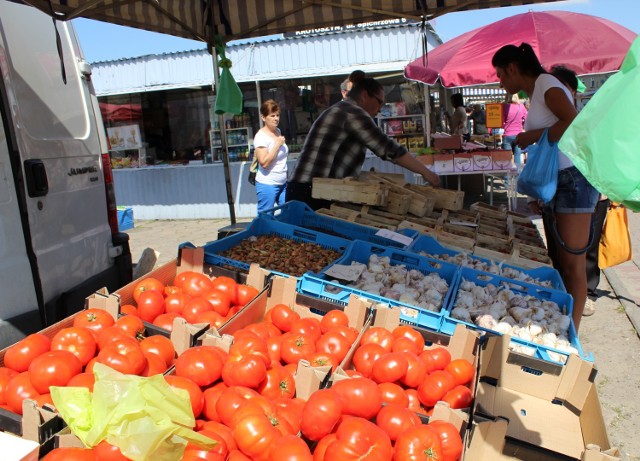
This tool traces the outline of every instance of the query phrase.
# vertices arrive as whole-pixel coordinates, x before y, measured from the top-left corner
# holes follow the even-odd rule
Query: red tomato
[[[66,386],[70,379],[74,376],[82,372],[82,364],[78,358],[72,353],[64,350],[57,350],[48,352],[39,356],[34,359],[29,367],[30,378],[35,389],[42,394],[49,392],[49,386]],[[89,332],[88,335],[92,337]]]
[[[284,304],[275,304],[269,312],[271,321],[277,328],[284,332],[290,332],[292,325],[300,319],[300,315],[294,311],[288,306]]]
[[[68,447],[64,448],[56,448],[49,452],[41,461],[97,461],[95,455],[92,449],[79,448],[73,447]]]
[[[353,356],[352,362],[355,369],[357,371],[366,377],[371,377],[374,363],[387,352],[381,345],[374,343],[364,345],[360,345],[356,350]]]
[[[205,421],[201,429],[204,430],[215,433],[223,439],[229,451],[237,449],[238,448],[233,438],[232,430],[228,427],[221,423],[216,421]]]
[[[228,314],[232,304],[231,294],[225,291],[217,289],[213,289],[201,295],[201,296],[208,301],[211,305],[214,311],[218,313],[222,316],[226,316]]]
[[[402,432],[398,437],[395,444],[394,461],[420,460],[429,461],[438,461],[442,460],[442,451],[440,438],[434,429],[426,425],[417,425]]]
[[[191,271],[184,271],[177,275],[174,281],[174,285],[181,289],[183,293],[193,297],[199,296],[205,292],[213,288],[210,278],[204,274]]]
[[[104,328],[112,326],[115,322],[115,320],[109,312],[103,309],[93,308],[89,308],[82,311],[78,312],[74,318],[73,325],[75,327],[83,327],[88,329],[93,332],[94,336],[97,338],[98,333]]]
[[[205,387],[217,381],[221,375],[223,365],[223,361],[220,355],[214,350],[214,346],[198,346],[185,350],[175,361],[175,375],[189,378],[201,387]]]
[[[269,461],[314,461],[309,446],[301,438],[295,435],[285,435],[277,439],[270,452]]]
[[[164,378],[167,383],[173,388],[187,390],[192,410],[195,418],[197,418],[202,412],[204,405],[204,396],[202,391],[198,385],[188,378],[172,375],[165,375]]]
[[[331,388],[335,390],[342,398],[343,408],[343,414],[347,415],[358,416],[367,419],[372,419],[377,414],[381,407],[382,402],[382,398],[380,389],[374,381],[366,378],[352,378],[338,381],[333,384]]]
[[[282,335],[280,349],[280,353],[282,361],[293,364],[302,359],[307,359],[308,356],[316,351],[315,341],[311,335],[302,333],[295,333],[292,331]]]
[[[206,311],[198,315],[195,323],[200,324],[205,323],[214,328],[219,329],[227,320],[227,318],[222,316],[217,312],[213,310],[209,311]]]
[[[165,301],[162,292],[156,291],[145,291],[140,294],[137,304],[138,314],[142,320],[152,323],[157,316],[165,312]]]
[[[292,430],[292,433],[296,434],[300,434],[300,426],[303,415],[303,412],[306,401],[299,398],[278,398],[273,401],[274,405],[276,406],[278,415],[283,419],[287,421]]]
[[[293,333],[304,334],[309,336],[314,343],[320,338],[321,334],[320,321],[316,318],[305,317],[307,318],[301,318],[293,323],[290,332]]]
[[[409,352],[401,352],[407,360],[408,365],[406,375],[400,379],[401,383],[410,388],[417,388],[423,381],[427,373],[425,364],[416,354]]]
[[[341,325],[337,325],[331,330],[338,332],[347,339],[350,344],[353,344],[356,340],[359,334],[359,332],[356,328],[352,327],[346,327]]]
[[[217,412],[216,407],[218,400],[222,394],[228,387],[224,382],[219,382],[213,386],[206,389],[203,394],[204,400],[204,407],[202,413],[203,417],[210,421],[221,422],[220,417]]]
[[[321,461],[325,460],[326,451],[329,446],[334,443],[337,437],[335,433],[331,433],[320,440],[316,445],[314,449],[314,461]]]
[[[50,339],[46,336],[40,333],[36,333],[27,336],[6,349],[4,357],[4,366],[12,369],[18,372],[25,372],[34,358],[50,350]]]
[[[280,352],[281,348],[281,336],[277,336],[275,337],[271,337],[266,340],[267,348],[269,357],[272,364],[281,363],[281,356]]]
[[[96,354],[97,346],[96,340],[93,333],[88,329],[84,327],[69,327],[60,329],[51,340],[51,350],[65,350],[75,355],[83,366],[87,364]]]
[[[83,372],[76,375],[71,378],[67,384],[67,387],[84,387],[88,389],[92,392],[94,387],[95,381],[95,374],[87,372]]]
[[[229,457],[228,455],[227,461],[252,461],[252,459],[245,455],[241,451],[236,449],[229,452]]]
[[[448,403],[451,408],[456,409],[466,408],[470,407],[473,400],[473,396],[471,390],[467,387],[463,385],[458,385],[449,391],[442,397],[442,401]]]
[[[188,301],[192,299],[192,297],[184,293],[177,293],[168,295],[165,299],[165,312],[170,313],[174,312],[178,314],[182,314],[182,312]]]
[[[139,304],[140,295],[147,291],[154,291],[158,292],[162,295],[164,294],[165,286],[163,283],[156,279],[151,277],[145,277],[135,284],[133,292],[133,297],[135,302]]]
[[[251,458],[258,459],[265,459],[273,444],[280,438],[282,434],[272,423],[270,419],[266,414],[257,412],[252,412],[243,417],[234,418],[232,428],[234,439],[238,447],[243,453]]]
[[[343,409],[342,397],[332,388],[327,389],[322,389],[312,393],[304,407],[300,427],[301,433],[311,440],[319,440],[331,433],[341,417]]]
[[[181,317],[181,315],[174,312],[166,312],[159,315],[154,319],[153,324],[158,327],[170,332],[173,331],[173,326],[175,318]]]
[[[96,445],[93,449],[94,456],[96,461],[127,461],[130,459],[123,455],[120,449],[116,446],[109,443],[105,440]]]
[[[9,368],[4,367],[0,367],[0,405],[6,405],[6,388],[8,383],[10,379],[18,374],[18,372]]]
[[[447,392],[451,390],[455,385],[453,377],[449,372],[442,370],[437,370],[427,376],[423,382],[418,388],[418,395],[420,400],[425,407],[433,407],[437,401],[441,400]]]
[[[393,452],[390,438],[384,431],[373,423],[362,418],[350,417],[345,417],[337,428],[335,441],[327,446],[324,456],[324,461],[328,461],[348,459],[390,460]]]
[[[383,404],[395,404],[407,408],[409,404],[409,398],[406,393],[404,389],[399,385],[394,383],[389,382],[387,383],[382,383],[378,385],[381,392],[381,398]]]
[[[334,355],[330,353],[320,352],[315,352],[306,357],[311,367],[325,367],[327,366],[331,367],[331,371],[335,371],[340,362],[337,359]]]
[[[411,411],[424,414],[425,412],[423,408],[419,399],[418,393],[416,389],[406,389],[404,393],[408,396],[409,403],[407,407]]]
[[[120,305],[120,314],[125,315],[127,315],[138,316],[138,312],[137,308],[133,305],[130,304]]]
[[[380,428],[384,430],[393,442],[405,431],[412,427],[422,424],[422,423],[418,415],[414,412],[402,406],[394,404],[390,404],[388,405],[384,405],[376,417],[376,423]]]
[[[292,398],[295,394],[295,381],[294,377],[287,369],[280,365],[276,364],[266,372],[266,377],[257,388],[257,391],[262,395],[271,400],[274,400],[278,398]]]
[[[337,326],[349,327],[349,320],[347,316],[343,310],[335,309],[331,310],[324,315],[320,321],[321,331],[323,334]]]
[[[444,369],[453,375],[456,385],[463,385],[467,384],[471,382],[475,374],[475,368],[468,360],[464,359],[455,359],[450,362]]]
[[[170,339],[161,335],[155,335],[144,338],[139,344],[143,351],[157,354],[166,364],[167,368],[174,363],[176,354],[175,347]]]
[[[36,390],[31,381],[29,372],[25,371],[14,376],[8,382],[5,390],[6,404],[11,411],[18,414],[22,414],[22,403],[24,399],[36,399],[40,393]]]
[[[427,367],[427,373],[438,370],[443,370],[446,366],[451,360],[451,356],[448,350],[441,347],[437,347],[432,349],[426,350],[421,353],[419,357],[424,361]]]
[[[134,338],[139,338],[143,336],[145,329],[144,325],[141,318],[137,316],[126,315],[117,319],[114,326],[119,329],[127,335]],[[101,347],[102,339],[104,335],[101,333],[98,338],[98,343],[100,349]]]
[[[408,360],[404,355],[398,352],[389,352],[381,357],[373,363],[372,372],[372,378],[376,383],[394,382],[402,379],[406,374],[408,367]]]
[[[182,315],[189,323],[194,324],[198,322],[199,316],[206,312],[214,310],[213,305],[206,299],[202,296],[197,296],[199,297],[194,297],[188,301],[183,310]]]
[[[227,294],[231,304],[239,304],[237,301],[237,291],[236,293],[237,286],[237,282],[233,279],[229,277],[223,276],[218,276],[212,280],[212,287],[216,290],[222,291]]]
[[[264,381],[267,376],[267,367],[264,360],[258,356],[251,354],[246,355],[231,357],[224,363],[222,370],[222,380],[229,386],[244,386],[250,388],[256,388]]]
[[[415,344],[417,354],[423,351],[425,345],[425,341],[422,335],[417,330],[412,327],[408,325],[400,325],[392,331],[393,339],[406,338]]]
[[[143,353],[146,359],[146,365],[142,372],[141,371],[139,375],[143,377],[148,377],[164,373],[168,368],[164,361],[161,357],[154,353],[143,351]]]
[[[228,426],[230,425],[236,411],[245,403],[250,400],[260,397],[260,395],[255,390],[241,386],[232,386],[225,389],[217,400],[215,407],[216,412],[220,419],[220,422]]]
[[[98,362],[108,366],[121,373],[128,374],[138,375],[143,372],[147,364],[147,361],[137,340],[129,337],[123,336],[116,341],[102,348],[98,354],[96,360]],[[151,293],[146,291],[142,296],[146,293]]]
[[[198,433],[216,442],[216,444],[209,450],[192,443],[188,443],[181,461],[225,461],[229,451],[226,443],[223,437],[212,431],[205,429],[201,429]]]
[[[440,439],[442,447],[442,461],[455,461],[459,460],[463,450],[463,446],[461,436],[457,428],[451,423],[444,421],[432,421],[427,425],[430,427],[436,432]]]
[[[368,344],[373,343],[377,344],[383,347],[387,352],[391,352],[394,338],[391,332],[385,328],[381,327],[371,327],[363,334],[360,342],[361,346]]]
[[[259,294],[259,290],[251,286],[243,284],[237,284],[236,289],[236,293],[235,302],[237,305],[244,306],[252,300]]]
[[[338,331],[326,331],[316,342],[316,348],[317,352],[324,352],[334,356],[338,363],[342,361],[346,356],[352,344]]]

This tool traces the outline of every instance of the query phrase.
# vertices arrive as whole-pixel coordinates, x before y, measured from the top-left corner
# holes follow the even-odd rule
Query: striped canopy
[[[337,0],[19,0],[61,20],[66,20],[82,17],[212,43],[214,34],[222,35],[227,40],[263,36],[301,30],[330,28],[334,26],[343,26],[405,18],[410,19],[433,18],[451,12],[485,8],[551,2],[558,0]]]

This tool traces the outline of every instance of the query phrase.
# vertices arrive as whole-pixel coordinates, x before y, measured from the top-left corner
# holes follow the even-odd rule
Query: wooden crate
[[[475,211],[481,214],[481,216],[491,217],[497,219],[506,219],[507,215],[507,209],[504,205],[496,206],[489,205],[483,202],[476,202],[469,206],[470,210]]]
[[[464,191],[457,191],[445,189],[435,188],[428,186],[410,184],[406,186],[409,190],[420,193],[425,196],[433,198],[435,200],[434,207],[436,209],[446,209],[455,211],[463,209],[464,203]]]
[[[508,262],[513,265],[526,268],[535,268],[548,266],[552,266],[552,261],[547,255],[531,252],[524,248],[518,243],[514,241],[512,255]]]
[[[390,213],[401,215],[405,215],[409,210],[411,204],[412,198],[410,194],[408,193],[401,192],[395,188],[392,187],[389,191],[388,195],[387,204],[383,208]]]
[[[398,230],[405,229],[412,229],[426,235],[433,236],[435,239],[437,236],[438,228],[416,223],[409,220],[403,220],[398,226]]]
[[[386,206],[389,188],[386,183],[369,181],[360,181],[350,178],[341,179],[321,178],[313,178],[312,189],[312,198],[348,202],[381,206]]]
[[[481,239],[476,244],[473,250],[474,255],[490,259],[496,261],[502,261],[509,260],[513,255],[513,246],[508,242],[498,242],[496,241],[492,242]]]
[[[417,216],[424,216],[429,214],[432,212],[434,204],[433,200],[425,195],[412,190],[405,185],[401,185],[384,176],[372,173],[368,173],[373,180],[373,178],[378,179],[386,184],[390,190],[398,194],[409,195],[409,199],[408,212]]]

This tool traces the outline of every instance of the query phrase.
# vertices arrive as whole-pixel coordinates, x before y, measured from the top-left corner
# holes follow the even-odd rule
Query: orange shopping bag
[[[619,204],[612,202],[606,216],[606,218],[599,245],[598,266],[602,269],[614,266],[625,262],[632,259],[632,247],[629,232],[626,208]]]

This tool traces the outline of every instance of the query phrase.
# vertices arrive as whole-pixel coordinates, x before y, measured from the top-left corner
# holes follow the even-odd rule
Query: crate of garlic
[[[456,265],[494,274],[519,281],[566,292],[562,279],[558,271],[551,267],[541,267],[533,269],[527,269],[508,264],[503,261],[499,262],[449,248],[441,244],[433,237],[426,235],[420,235],[406,250],[431,258],[437,259]]]
[[[398,306],[401,312],[401,321],[435,330],[440,327],[442,319],[441,311],[449,302],[454,284],[457,279],[459,268],[455,265],[421,256],[405,251],[356,240],[340,259],[320,273],[322,279],[335,282],[332,287],[322,287],[322,293],[315,293],[324,298],[344,303],[353,294],[391,305]],[[356,280],[348,281],[336,279],[326,272],[334,266],[344,266],[355,268],[359,274]]]
[[[517,352],[544,360],[564,364],[570,354],[576,354],[587,361],[594,358],[585,355],[580,345],[571,315],[573,306],[572,297],[566,293],[508,279],[504,277],[462,267],[451,300],[445,311],[441,331],[451,335],[459,323],[483,331],[498,334],[507,334],[511,336],[511,349]]]

